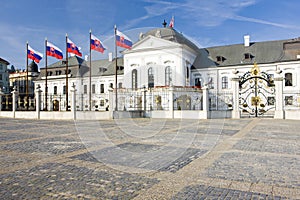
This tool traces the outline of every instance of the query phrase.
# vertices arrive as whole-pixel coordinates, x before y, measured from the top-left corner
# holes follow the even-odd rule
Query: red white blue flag
[[[62,50],[57,47],[51,43],[47,41],[46,48],[46,53],[49,57],[50,56],[54,57],[58,59],[63,59],[63,55]]]
[[[82,55],[81,51],[80,53],[80,48],[75,45],[68,37],[67,40],[67,52],[72,53],[76,55],[81,57]]]
[[[169,25],[170,28],[174,28],[174,17],[173,15]]]
[[[27,56],[28,58],[36,62],[37,63],[41,62],[40,61],[43,57],[44,56],[40,53],[34,50],[28,45]]]
[[[121,32],[117,30],[116,31],[116,45],[124,48],[130,49],[132,46],[132,42],[126,35]]]
[[[101,43],[100,38],[99,40],[96,36],[92,35],[91,34],[91,39],[90,43],[91,49],[102,53],[104,52],[105,49],[106,51],[106,47]]]

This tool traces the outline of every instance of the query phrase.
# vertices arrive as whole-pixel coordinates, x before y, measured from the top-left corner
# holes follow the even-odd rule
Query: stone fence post
[[[13,118],[15,118],[15,115],[16,109],[17,103],[16,105],[18,98],[17,99],[18,92],[16,86],[14,86],[12,93],[11,91],[12,95],[12,104]]]
[[[274,118],[279,119],[283,119],[285,118],[284,114],[283,103],[284,105],[283,98],[283,77],[280,75],[282,71],[281,70],[277,70],[275,74],[274,80],[275,84],[275,113]]]
[[[36,100],[36,118],[39,119],[40,119],[41,102],[41,93],[42,91],[40,85],[38,85],[35,92]]]
[[[233,99],[233,103],[232,118],[234,118],[239,119],[240,117],[239,99],[239,78],[238,73],[240,73],[236,70],[233,71],[234,77],[231,79],[232,83],[232,87]]]
[[[204,114],[204,118],[207,119],[208,119],[209,115],[209,91],[207,86],[206,86],[202,88],[203,96],[203,106],[202,106]]]
[[[2,110],[2,97],[4,94],[1,87],[0,88],[0,113]]]
[[[109,93],[109,103],[108,110],[110,118],[112,119],[114,118],[113,114],[114,104],[114,96],[113,89],[111,87],[108,89]]]
[[[174,87],[172,86],[170,86],[169,91],[169,112],[172,119],[174,118]]]
[[[73,83],[71,87],[72,98],[71,111],[72,115],[74,120],[76,120],[76,90],[77,92],[75,84]]]

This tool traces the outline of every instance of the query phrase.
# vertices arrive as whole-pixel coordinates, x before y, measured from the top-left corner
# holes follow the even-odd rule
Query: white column
[[[232,87],[233,99],[233,103],[232,118],[234,118],[239,119],[240,117],[239,99],[239,82],[238,71],[236,70],[233,71],[234,77],[231,79],[232,83]]]
[[[172,119],[174,118],[174,87],[172,86],[170,86],[169,91],[169,112]]]
[[[18,91],[17,93],[16,85],[13,89],[12,93],[11,91],[12,95],[12,104],[13,118],[15,118],[16,106]]]
[[[284,114],[283,103],[284,105],[283,98],[283,77],[279,74],[281,74],[281,71],[279,70],[277,70],[275,74],[274,80],[275,84],[275,113],[274,118],[277,119],[284,119]]]
[[[143,105],[143,109],[145,113],[147,109],[146,102],[146,95],[147,89],[144,87],[142,91],[143,93],[142,99]]]
[[[112,119],[114,118],[113,116],[113,112],[114,106],[113,108],[114,104],[114,96],[113,89],[111,88],[108,89],[109,93],[109,106],[108,110],[110,118]]]
[[[40,85],[38,85],[35,92],[36,100],[36,118],[39,119],[40,119],[40,115],[41,103],[41,92],[42,92],[40,88],[41,88]]]
[[[208,93],[209,91],[207,86],[206,86],[202,88],[203,96],[203,102],[202,102],[203,104],[202,109],[203,107],[204,117],[206,119],[208,119],[209,111],[209,93]]]
[[[2,109],[2,97],[4,94],[1,87],[0,88],[0,113]]]
[[[71,90],[70,90],[72,94],[71,110],[72,115],[74,120],[76,120],[76,90],[77,92],[75,84],[73,83],[71,87]]]

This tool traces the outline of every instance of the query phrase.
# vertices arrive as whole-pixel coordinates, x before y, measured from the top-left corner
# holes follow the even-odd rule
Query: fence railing
[[[291,110],[300,109],[300,92],[296,92],[298,93],[285,93],[283,94],[284,98],[283,101],[284,99],[284,109],[287,110]]]
[[[29,94],[27,95],[24,93],[18,93],[17,97],[16,106],[16,110],[19,111],[34,111],[36,108],[35,104],[36,104],[35,98],[33,94]],[[12,94],[3,94],[1,98],[1,110],[4,111],[12,111]]]
[[[228,110],[232,109],[233,101],[233,93],[228,91],[221,92],[219,91],[209,91],[209,102],[210,110]]]
[[[173,101],[173,110],[203,110],[203,91],[199,88],[169,87],[159,87],[145,90],[143,88],[135,90],[129,89],[118,89],[117,99],[118,97],[118,110],[123,111],[146,110],[146,111],[157,110],[170,110],[170,101]],[[116,99],[115,92],[110,93],[96,93],[91,95],[91,102],[88,94],[80,93],[76,92],[76,111],[107,111],[110,109],[115,109],[115,105]],[[49,94],[41,93],[41,110],[54,111],[64,111],[67,109],[66,94]],[[232,92],[217,92],[209,91],[209,100],[210,110],[226,110],[231,109],[232,101]],[[36,108],[36,101],[34,95],[29,95],[28,97],[24,94],[17,94],[17,106],[16,110],[20,111],[35,110]],[[2,96],[2,110],[11,111],[12,109],[12,94],[6,94]],[[69,93],[68,103],[69,111],[71,108],[71,93]],[[108,107],[111,103],[112,108]]]

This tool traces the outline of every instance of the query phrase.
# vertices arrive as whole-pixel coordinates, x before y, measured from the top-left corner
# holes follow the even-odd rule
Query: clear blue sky
[[[16,0],[1,0],[0,43],[0,57],[7,60],[17,68],[23,68],[26,64],[26,40],[33,49],[44,54],[44,46],[45,36],[52,43],[65,51],[65,34],[67,33],[72,41],[82,48],[83,55],[88,55],[89,39],[89,29],[108,46],[113,35],[114,23],[118,26],[119,30],[130,35],[135,42],[134,31],[136,35],[152,27],[160,27],[163,20],[170,21],[173,14],[175,18],[175,29],[192,39],[201,47],[206,47],[242,43],[244,34],[250,34],[252,42],[296,38],[300,36],[300,0],[284,0],[280,1],[270,0],[83,0],[28,0],[24,1]],[[93,52],[93,60],[101,57],[98,52]],[[48,64],[56,62],[55,58],[48,58]],[[44,67],[44,58],[38,67]]]

